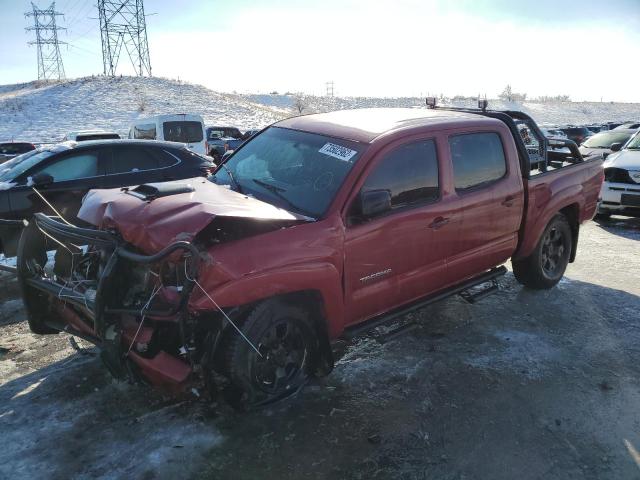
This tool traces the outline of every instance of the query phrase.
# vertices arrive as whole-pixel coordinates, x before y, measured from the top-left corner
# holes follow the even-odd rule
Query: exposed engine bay
[[[212,398],[225,387],[225,364],[216,355],[229,330],[235,330],[234,334],[244,336],[233,319],[243,307],[224,311],[198,282],[199,276],[213,265],[210,247],[296,224],[296,218],[255,219],[248,216],[215,216],[208,212],[208,222],[198,223],[196,227],[153,253],[146,252],[125,239],[125,235],[137,235],[137,241],[149,250],[155,250],[159,236],[145,244],[139,237],[155,233],[149,223],[143,232],[103,225],[102,229],[74,226],[61,217],[52,217],[39,213],[24,230],[18,251],[18,276],[32,331],[39,333],[68,332],[99,346],[101,358],[115,378],[142,381],[174,391],[206,391]],[[154,200],[131,196],[129,206],[143,210],[147,217]],[[190,300],[203,297],[209,306],[206,310],[192,308]],[[96,195],[96,199],[109,211],[110,206],[104,196]],[[252,348],[261,356],[261,352],[247,339]],[[178,194],[188,194],[190,190],[179,189]],[[124,218],[133,219],[130,210]],[[168,232],[165,227],[155,232]]]

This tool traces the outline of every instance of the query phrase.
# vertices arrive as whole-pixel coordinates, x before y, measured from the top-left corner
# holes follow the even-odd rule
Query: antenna
[[[124,47],[130,59],[137,76],[151,75],[151,68],[147,36],[143,0],[98,0],[98,5],[103,57],[103,69],[104,75],[115,76],[121,51]]]
[[[34,17],[34,26],[25,28],[28,31],[35,31],[36,36],[36,40],[28,42],[29,45],[37,44],[38,72],[38,80],[42,80],[47,81],[53,79],[61,80],[65,78],[65,74],[59,46],[66,43],[58,40],[58,30],[67,30],[56,25],[56,17],[64,14],[55,11],[55,1],[46,9],[40,9],[32,2],[32,11],[25,13],[25,17]]]

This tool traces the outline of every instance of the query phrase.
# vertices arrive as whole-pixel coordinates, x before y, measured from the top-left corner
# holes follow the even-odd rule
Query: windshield
[[[223,137],[239,139],[242,135],[238,129],[233,128],[217,127],[212,128],[208,129],[208,139],[224,138]]]
[[[624,144],[631,137],[631,133],[621,133],[607,132],[605,133],[599,133],[591,137],[585,142],[584,142],[583,146],[589,148],[610,148],[611,144],[618,143]]]
[[[226,185],[292,211],[316,218],[323,214],[336,194],[344,179],[359,157],[364,149],[362,145],[355,142],[276,127],[271,127],[245,145],[229,158],[209,179],[215,183]]]
[[[203,134],[202,123],[195,121],[174,121],[172,122],[165,122],[163,125],[164,140],[185,143],[193,143],[203,141]]]
[[[8,182],[12,181],[35,165],[55,154],[56,152],[48,149],[44,150],[40,149],[36,149],[5,162],[0,165],[0,181],[4,182]]]
[[[636,133],[631,139],[625,147],[627,149],[637,150],[640,149],[640,133]]]

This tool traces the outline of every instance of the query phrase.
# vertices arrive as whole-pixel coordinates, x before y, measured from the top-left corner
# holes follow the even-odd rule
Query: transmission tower
[[[330,96],[333,97],[334,95],[334,81],[329,81],[325,83],[326,89],[326,96]]]
[[[103,55],[104,75],[115,76],[121,51],[124,45],[137,76],[142,76],[146,74],[151,77],[151,68],[148,45],[143,0],[98,0],[98,5]]]
[[[37,45],[38,69],[38,80],[47,80],[56,79],[61,80],[65,78],[65,74],[59,46],[66,43],[58,40],[58,31],[66,29],[56,26],[56,17],[63,14],[55,11],[55,1],[46,9],[40,9],[32,2],[32,11],[25,13],[25,17],[34,17],[34,26],[25,28],[28,31],[35,31],[36,40],[27,43]]]

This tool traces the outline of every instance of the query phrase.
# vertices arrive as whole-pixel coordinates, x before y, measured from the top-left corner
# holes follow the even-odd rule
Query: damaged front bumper
[[[195,245],[186,241],[176,241],[152,256],[134,251],[116,232],[77,227],[39,213],[25,230],[19,245],[17,266],[19,279],[31,329],[38,333],[66,331],[100,346],[102,358],[115,377],[137,377],[156,385],[179,389],[192,385],[203,366],[209,367],[224,325],[220,315],[190,314],[188,304],[197,282],[201,253]],[[56,249],[53,265],[45,252]]]

